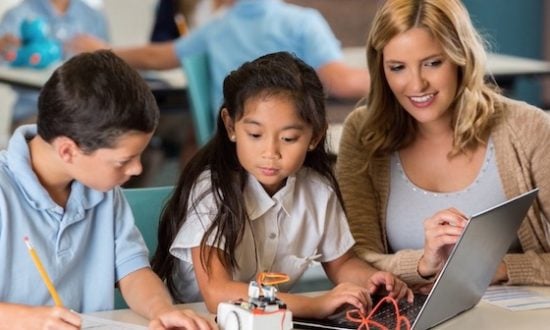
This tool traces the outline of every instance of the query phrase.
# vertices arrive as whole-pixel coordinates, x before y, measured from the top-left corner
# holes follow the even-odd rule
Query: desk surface
[[[19,68],[14,68],[7,65],[0,65],[0,82],[6,83],[11,85],[36,89],[40,89],[49,78],[57,66],[53,66],[45,69]],[[181,68],[171,70],[153,71],[141,71],[143,77],[148,81],[154,82],[159,81],[166,85],[167,87],[177,89],[184,89],[187,85],[186,78]]]
[[[513,312],[481,301],[477,306],[434,328],[435,329],[486,329],[513,330],[522,329],[540,329],[547,326],[550,321],[550,310],[544,309],[525,311],[517,311]],[[147,321],[143,318],[128,310],[113,311],[96,313],[93,315],[113,320],[135,324],[146,325]],[[200,303],[193,304],[184,304],[179,306],[192,309],[199,313],[208,314],[204,304]],[[534,287],[531,288],[545,295],[550,296],[550,287]],[[214,315],[209,315],[212,320]]]

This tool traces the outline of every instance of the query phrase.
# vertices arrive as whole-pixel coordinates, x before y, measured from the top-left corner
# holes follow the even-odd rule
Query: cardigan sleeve
[[[378,269],[390,272],[398,276],[409,285],[424,284],[431,282],[419,276],[417,269],[418,262],[423,254],[423,250],[403,250],[393,254],[388,253],[385,223],[385,219],[389,180],[389,158],[373,160],[367,169],[366,150],[362,142],[361,127],[367,110],[363,107],[355,110],[349,115],[344,124],[337,160],[337,174],[351,231],[356,241],[354,250],[357,255]]]
[[[517,233],[524,252],[520,254],[507,254],[503,260],[507,267],[508,279],[507,285],[550,285],[550,157],[550,125],[550,116],[539,109],[520,102],[510,101],[507,104],[510,109],[507,113],[505,122],[494,138],[505,142],[501,147],[503,151],[500,161],[503,165],[500,167],[503,184],[508,195],[512,197],[535,187],[539,187],[539,194]]]

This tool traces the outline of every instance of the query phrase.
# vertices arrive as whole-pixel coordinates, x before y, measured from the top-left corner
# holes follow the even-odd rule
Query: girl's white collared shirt
[[[350,232],[344,212],[336,194],[326,180],[311,169],[303,168],[294,175],[288,178],[285,186],[272,197],[267,194],[261,184],[250,174],[243,193],[250,224],[246,227],[243,239],[234,252],[240,268],[233,272],[233,280],[247,282],[254,280],[259,272],[266,271],[287,273],[290,277],[290,281],[279,286],[280,291],[288,291],[314,261],[327,262],[338,258],[348,251],[355,242]],[[217,214],[217,207],[210,189],[210,171],[205,171],[197,181],[191,195],[191,200],[195,200],[206,192],[206,194],[194,208],[190,205],[187,217],[169,251],[180,260],[177,273],[174,277],[178,290],[177,300],[188,302],[203,300],[196,282],[191,255],[191,248],[199,246],[203,236]],[[219,248],[224,249],[224,241]],[[207,240],[212,245],[212,239]]]

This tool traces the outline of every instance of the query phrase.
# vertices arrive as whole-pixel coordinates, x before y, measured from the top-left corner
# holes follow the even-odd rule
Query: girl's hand
[[[15,321],[14,328],[33,329],[48,329],[71,330],[81,329],[81,320],[79,315],[63,307],[51,307],[41,306],[39,307],[32,307],[28,308],[29,312],[27,316],[18,315],[19,320]],[[19,322],[24,322],[20,325],[15,325]]]
[[[338,309],[340,307],[346,304],[350,305],[364,313],[372,307],[372,302],[367,288],[362,287],[351,283],[340,283],[328,292],[320,296],[314,298],[313,301],[316,306],[314,307],[317,312],[316,318],[322,319],[334,314]]]
[[[424,253],[419,262],[418,269],[419,274],[423,277],[430,277],[436,275],[442,268],[448,257],[450,252],[462,233],[467,222],[467,217],[455,208],[451,208],[438,212],[424,222],[424,230],[425,236]]]
[[[381,288],[386,291],[389,296],[398,300],[406,298],[409,303],[413,303],[414,295],[410,288],[408,288],[407,284],[392,274],[388,272],[378,271],[373,274],[369,279],[368,290],[371,295],[375,293],[379,288]]]
[[[179,310],[175,309],[162,314],[157,318],[150,321],[149,329],[154,330],[176,329],[197,330],[207,330],[218,329],[211,322],[200,316],[190,309],[183,309]]]

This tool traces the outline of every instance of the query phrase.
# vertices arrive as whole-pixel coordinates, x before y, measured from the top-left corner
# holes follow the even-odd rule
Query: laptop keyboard
[[[346,309],[330,316],[324,320],[317,320],[294,318],[294,329],[357,329],[359,324],[351,321],[346,318]],[[412,325],[427,298],[427,295],[415,295],[414,303],[409,303],[403,299],[398,302],[398,304],[400,315],[406,316],[412,327]],[[372,319],[389,329],[396,330],[396,319],[394,306],[390,303],[383,303],[372,317]],[[373,306],[374,306],[384,297],[373,297]],[[378,329],[371,325],[370,329]],[[405,328],[402,323],[402,329],[406,329]]]
[[[414,303],[409,303],[404,300],[399,301],[398,304],[400,315],[404,316],[410,321],[411,327],[419,313],[427,298],[427,295],[415,295]],[[373,316],[372,319],[377,322],[383,325],[389,329],[396,329],[397,323],[394,305],[390,303],[384,303],[379,309]],[[375,306],[378,301],[375,301],[374,304]]]

